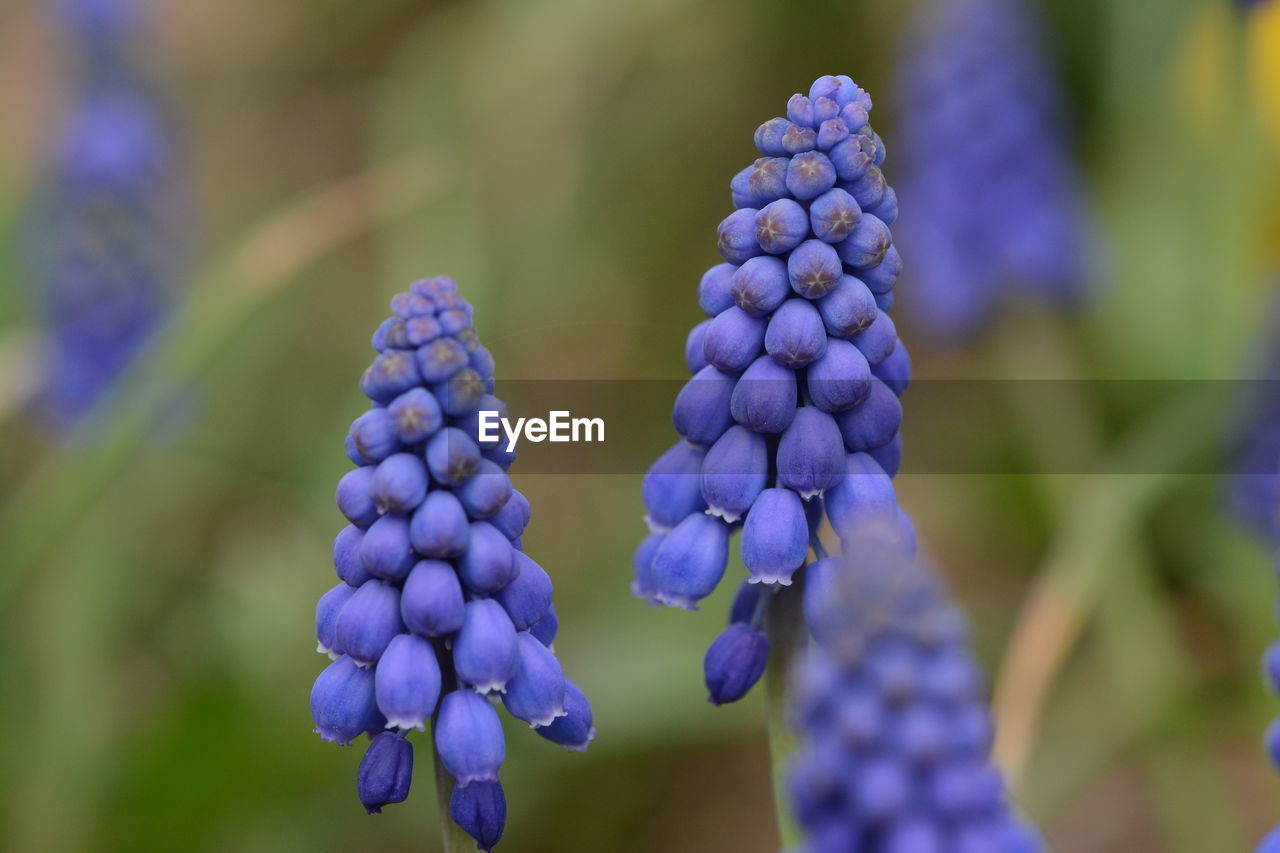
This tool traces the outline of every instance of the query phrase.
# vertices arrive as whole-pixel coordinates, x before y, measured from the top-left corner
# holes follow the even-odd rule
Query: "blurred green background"
[[[67,95],[64,49],[39,2],[11,0],[0,9],[0,228],[4,232],[0,330],[0,848],[19,850],[438,850],[439,836],[425,750],[410,801],[367,818],[353,795],[358,751],[324,745],[312,734],[306,696],[323,660],[313,652],[313,602],[332,583],[329,544],[342,522],[332,502],[347,424],[365,406],[356,384],[389,296],[420,276],[447,272],[461,282],[502,379],[683,377],[683,337],[699,316],[693,287],[715,257],[714,227],[729,210],[727,180],[753,157],[752,130],[819,74],[848,73],[878,98],[874,120],[894,159],[889,81],[910,2],[410,0],[193,0],[149,3],[149,65],[167,90],[196,175],[201,253],[176,321],[107,410],[71,442],[57,442],[23,406],[39,366],[39,329],[19,260],[19,224]],[[1048,424],[1040,412],[985,425],[995,440],[1023,448],[1027,473],[1004,476],[903,476],[899,494],[973,619],[978,651],[993,673],[1011,669],[1020,680],[997,686],[1002,756],[1016,772],[1020,803],[1061,852],[1244,850],[1280,813],[1280,789],[1259,749],[1262,729],[1279,706],[1261,688],[1256,659],[1274,631],[1267,547],[1221,514],[1220,477],[1159,474],[1205,449],[1168,426],[1202,415],[1193,396],[1146,409],[1083,394]],[[1073,319],[1013,306],[981,342],[950,348],[898,323],[921,377],[1223,379],[1245,374],[1262,336],[1280,261],[1280,17],[1274,4],[1245,22],[1227,0],[1053,0],[1044,7],[1072,110],[1104,261],[1095,303]],[[697,614],[649,610],[628,595],[631,550],[643,535],[638,476],[526,476],[511,470],[535,509],[524,545],[555,578],[562,661],[593,701],[599,736],[587,755],[571,755],[511,725],[504,779],[512,812],[501,850],[776,851],[761,690],[738,706],[715,709],[704,700],[701,655],[722,624],[723,593]],[[1143,476],[1037,475],[1037,453],[1107,454],[1141,461]],[[907,456],[912,423],[946,414],[914,410],[907,394]]]

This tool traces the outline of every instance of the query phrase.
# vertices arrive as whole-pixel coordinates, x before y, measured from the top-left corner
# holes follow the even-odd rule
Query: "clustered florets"
[[[672,420],[683,439],[657,460],[644,479],[643,494],[651,534],[636,552],[634,592],[651,603],[692,609],[716,588],[726,569],[730,533],[742,528],[741,555],[750,575],[728,628],[707,653],[706,675],[713,702],[740,699],[762,673],[769,643],[759,628],[772,590],[789,584],[805,561],[825,511],[838,532],[847,518],[870,506],[898,514],[890,477],[899,467],[900,396],[909,379],[909,358],[888,315],[901,262],[889,228],[897,218],[897,199],[881,171],[886,147],[868,122],[872,99],[847,77],[826,76],[788,101],[787,116],[767,120],[754,134],[761,157],[734,177],[730,185],[735,211],[718,226],[718,244],[724,262],[705,273],[698,288],[698,304],[709,317],[689,334],[685,357],[693,377],[676,398]]]
[[[372,337],[377,356],[360,383],[374,407],[354,420],[345,447],[355,466],[337,486],[337,504],[350,523],[334,540],[334,561],[340,581],[319,600],[315,616],[319,650],[334,659],[312,688],[311,709],[321,738],[345,744],[366,732],[372,740],[358,773],[358,792],[370,813],[407,797],[413,759],[407,733],[434,720],[434,743],[442,764],[457,782],[450,807],[453,818],[487,850],[501,837],[506,807],[497,772],[506,755],[502,729],[491,699],[498,697],[511,715],[530,724],[540,735],[571,750],[583,751],[594,736],[590,706],[581,690],[566,678],[550,646],[558,630],[549,575],[522,550],[521,537],[531,513],[527,499],[513,488],[505,470],[514,457],[495,442],[478,442],[477,411],[507,411],[493,391],[493,358],[479,342],[472,324],[472,311],[451,279],[440,277],[419,281],[391,301],[393,314]]]

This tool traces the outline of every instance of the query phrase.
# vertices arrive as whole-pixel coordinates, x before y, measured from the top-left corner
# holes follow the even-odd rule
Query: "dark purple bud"
[[[519,668],[520,662],[515,629],[509,617],[498,602],[491,599],[477,599],[467,602],[464,621],[453,642],[453,659],[458,678],[475,688],[478,693],[486,694],[503,690]]]
[[[880,311],[868,327],[853,337],[851,341],[872,365],[879,364],[892,353],[897,344],[896,328],[888,312]]]
[[[461,485],[455,488],[454,493],[470,517],[476,519],[490,519],[508,503],[513,491],[510,479],[504,470],[494,462],[481,458],[477,473]]]
[[[477,410],[489,387],[485,377],[473,368],[468,366],[459,370],[448,379],[432,386],[432,392],[439,402],[443,412],[452,417],[461,417]]]
[[[366,532],[360,544],[360,557],[363,568],[373,576],[392,582],[403,581],[417,560],[410,538],[410,522],[402,515],[385,515],[378,519]]]
[[[738,622],[732,624],[722,632],[710,646],[704,660],[705,683],[709,692],[709,701],[718,706],[737,701],[745,696],[763,674],[767,662],[769,646],[768,639],[764,633],[751,628],[745,623]]]
[[[375,408],[356,418],[351,427],[350,435],[352,444],[357,454],[370,463],[375,463],[398,451],[402,445],[396,433],[393,420],[387,409]]]
[[[746,208],[759,208],[785,196],[787,192],[785,181],[788,159],[784,157],[767,157],[759,159],[748,169],[745,186],[749,203],[739,206]]]
[[[586,696],[578,686],[571,681],[565,680],[564,707],[565,715],[557,718],[551,723],[536,730],[539,735],[550,741],[564,746],[570,752],[585,752],[596,733],[594,728],[591,708]]]
[[[546,571],[530,557],[517,551],[514,555],[519,567],[518,573],[510,583],[494,594],[494,599],[498,601],[506,611],[517,631],[528,631],[546,615],[552,603],[552,582]]]
[[[848,338],[870,325],[876,317],[877,309],[873,295],[862,281],[849,275],[843,275],[834,288],[819,300],[817,306],[828,333],[835,338]]]
[[[840,259],[835,248],[829,244],[813,238],[804,242],[792,252],[787,261],[787,270],[790,286],[797,293],[809,299],[819,299],[835,287],[843,274]]]
[[[866,143],[865,137],[853,135],[834,145],[827,155],[835,170],[838,180],[846,182],[857,181],[873,164],[873,155]],[[856,133],[847,116],[841,116],[850,130]]]
[[[897,434],[902,422],[903,412],[901,402],[886,385],[877,379],[872,379],[869,396],[853,408],[838,414],[836,420],[845,445],[850,452],[870,451],[887,445]]]
[[[880,202],[872,208],[867,211],[880,219],[887,225],[891,226],[897,221],[899,214],[899,205],[897,193],[892,187],[887,186]]]
[[[731,399],[731,413],[737,423],[759,433],[780,433],[789,425],[794,416],[797,403],[797,385],[794,371],[779,364],[769,354],[757,358],[744,373],[735,386]]]
[[[703,353],[707,362],[724,373],[737,373],[742,371],[759,355],[764,341],[766,324],[763,319],[751,316],[735,305],[729,308],[711,320],[703,345]]]
[[[375,671],[375,693],[379,709],[386,719],[388,728],[425,730],[426,722],[434,712],[440,695],[441,675],[434,648],[429,641],[412,634],[400,634],[392,640],[377,663]]]
[[[827,346],[827,334],[822,317],[813,303],[805,299],[793,298],[783,303],[769,321],[764,341],[766,350],[773,359],[783,366],[794,369],[805,367],[823,355]]]
[[[718,227],[718,248],[725,261],[732,264],[741,264],[753,257],[760,255],[762,251],[755,238],[755,217],[758,211],[753,208],[741,208],[724,219]]]
[[[823,151],[828,151],[850,135],[850,130],[842,118],[837,117],[824,121],[819,127],[816,138],[817,147]]]
[[[699,372],[687,382],[678,395],[673,410],[673,423],[678,433],[686,438],[691,444],[706,446],[713,444],[733,422],[730,403],[736,381],[733,377],[722,373],[712,366],[708,366]]]
[[[896,477],[900,469],[902,458],[902,440],[901,435],[897,433],[891,441],[877,448],[871,449],[868,453],[885,471],[891,477]]]
[[[739,586],[731,605],[727,624],[742,623],[750,623],[754,621],[761,598],[772,594],[769,587],[752,583],[748,580],[744,580]]]
[[[810,99],[798,93],[788,99],[787,112],[788,119],[795,124],[810,127],[814,126],[813,108]]]
[[[335,632],[335,641],[345,654],[358,664],[368,666],[376,663],[392,639],[403,631],[400,617],[399,592],[393,587],[375,579],[365,583],[351,596],[338,615]]]
[[[902,341],[898,340],[892,352],[872,368],[873,374],[890,388],[899,398],[903,395],[909,385],[911,374],[911,361],[907,350]]]
[[[768,449],[765,437],[742,426],[734,426],[729,429],[708,452],[703,462],[700,487],[710,515],[723,518],[725,522],[732,523],[744,516],[767,483],[768,469]],[[690,519],[685,519],[677,528],[686,525]]]
[[[531,513],[530,505],[527,499],[521,492],[513,489],[509,498],[500,510],[488,521],[511,541],[520,537],[525,529],[530,519]]]
[[[703,350],[705,336],[711,320],[704,320],[693,327],[686,338],[685,349],[685,362],[690,374],[696,373],[707,365]]]
[[[439,322],[432,316],[421,316],[407,319],[404,325],[406,344],[411,347],[418,348],[440,337],[442,332]]]
[[[379,513],[373,494],[374,466],[366,466],[348,471],[339,481],[335,495],[338,508],[349,521],[361,527],[367,527],[379,518]]]
[[[480,451],[474,440],[463,431],[455,427],[445,427],[432,436],[426,447],[426,461],[432,477],[438,482],[448,485],[458,485],[478,472],[481,456]]]
[[[416,357],[422,380],[429,384],[443,382],[469,364],[469,355],[463,344],[451,337],[440,337],[428,343],[417,350]]]
[[[469,539],[469,521],[465,510],[457,498],[450,492],[442,490],[430,491],[410,520],[409,533],[411,545],[420,555],[440,559],[450,559],[458,557],[466,552]]]
[[[358,587],[371,577],[363,567],[359,551],[364,534],[363,530],[354,525],[348,525],[336,535],[333,545],[334,565],[339,578],[352,587]]]
[[[505,758],[505,741],[497,712],[486,698],[468,689],[458,689],[446,694],[441,703],[439,715],[435,725],[434,740],[439,757],[446,770],[454,777],[459,786],[465,787],[477,782],[497,782],[498,771]]]
[[[856,227],[862,216],[861,209],[852,196],[841,188],[832,188],[815,199],[809,210],[809,217],[814,235],[822,241],[835,244],[845,240]]]
[[[800,244],[808,234],[809,224],[809,215],[801,205],[789,198],[780,198],[761,208],[756,218],[756,237],[759,244],[765,252],[776,255],[786,253]]]
[[[795,155],[788,165],[786,175],[786,187],[794,197],[802,201],[813,199],[835,186],[837,177],[834,166],[825,154],[817,151],[807,151]]]
[[[865,453],[854,453],[847,456],[845,473],[839,484],[825,494],[824,499],[828,515],[837,534],[842,535],[857,529],[858,525],[879,520],[891,521],[896,518],[898,507],[892,481],[875,460]]]
[[[379,511],[384,512],[407,514],[420,505],[425,497],[428,486],[428,477],[425,465],[419,457],[409,453],[396,453],[379,463],[374,473],[372,488],[372,493]]]
[[[770,256],[751,258],[736,270],[731,281],[730,290],[734,304],[753,317],[763,317],[773,311],[789,296],[790,286],[786,264],[778,258]]]
[[[840,259],[856,269],[863,270],[880,265],[892,244],[892,237],[888,227],[881,220],[870,214],[864,213],[854,231],[836,247]]]
[[[647,513],[646,521],[653,532],[667,532],[691,513],[703,511],[707,507],[700,494],[700,471],[705,452],[681,440],[656,460],[644,477],[642,483],[642,496]]]
[[[634,596],[652,605],[657,605],[657,583],[653,566],[654,557],[659,547],[666,538],[666,533],[654,532],[645,538],[633,554],[633,578],[630,588]]]
[[[550,724],[556,719],[565,715],[565,679],[562,667],[551,650],[526,631],[517,634],[520,664],[517,673],[507,684],[501,700],[508,712],[536,729]]]
[[[454,822],[476,841],[478,850],[490,852],[501,838],[504,830],[507,810],[503,788],[498,781],[477,782],[464,786],[455,786],[451,794],[450,815]]]
[[[795,491],[806,501],[835,486],[844,472],[845,452],[841,433],[835,419],[830,415],[813,406],[805,406],[798,410],[792,423],[782,435],[777,452],[778,481],[782,485]]]
[[[744,524],[741,551],[743,561],[751,575],[751,579],[757,583],[790,585],[792,574],[803,565],[808,548],[809,533],[802,501],[794,491],[786,488],[770,488],[762,491],[747,514]]]
[[[401,443],[409,445],[421,442],[441,427],[443,420],[441,409],[434,396],[424,388],[417,387],[403,393],[390,403],[387,409],[395,434]]]
[[[318,644],[317,651],[335,659],[343,653],[337,646],[335,636],[337,619],[342,608],[357,590],[345,583],[339,583],[324,594],[317,602],[315,618]]]
[[[882,261],[875,267],[861,271],[860,276],[869,289],[877,295],[888,294],[896,283],[903,266],[901,257],[896,247],[890,246],[886,252]]]
[[[787,155],[795,155],[812,151],[816,148],[816,132],[811,128],[792,124],[782,136],[782,147]]]
[[[473,522],[470,527],[468,551],[455,561],[458,574],[465,587],[475,593],[492,594],[503,588],[513,580],[519,570],[519,565],[515,558],[517,552],[503,534],[487,522]]]
[[[703,513],[696,513],[689,516],[661,541],[653,558],[652,568],[655,591],[653,599],[656,603],[696,611],[697,602],[712,593],[727,568],[729,526]]]
[[[359,765],[357,777],[357,793],[368,814],[380,813],[385,805],[403,802],[408,796],[412,776],[413,756],[412,746],[407,739],[391,732],[382,732],[373,739]]]
[[[734,264],[721,263],[708,270],[701,279],[698,288],[698,298],[699,306],[709,317],[713,317],[732,305],[734,301],[730,291],[730,285],[737,268]]]
[[[409,574],[404,583],[400,604],[401,617],[405,626],[415,633],[428,637],[441,637],[454,633],[462,626],[465,613],[465,602],[460,583],[452,566],[447,563],[435,560],[425,560],[418,563]]]
[[[865,356],[850,342],[838,339],[830,339],[826,353],[809,367],[806,379],[807,390],[812,404],[824,412],[833,413],[844,411],[854,407],[870,393],[871,376],[870,367]]]
[[[551,647],[558,632],[558,617],[555,610],[554,603],[548,607],[546,614],[530,628],[530,633],[546,646]]]
[[[374,676],[372,670],[360,667],[348,655],[343,655],[329,665],[316,679],[310,695],[310,710],[322,740],[346,745],[368,729],[382,727],[381,718],[376,705],[374,689]]]
[[[788,153],[782,145],[783,136],[792,125],[786,118],[776,117],[765,122],[759,126],[754,135],[755,145],[762,155],[778,157],[783,156]]]
[[[399,350],[389,350],[379,355],[361,378],[360,386],[365,395],[377,403],[386,404],[400,394],[419,384],[421,379],[413,353]]]

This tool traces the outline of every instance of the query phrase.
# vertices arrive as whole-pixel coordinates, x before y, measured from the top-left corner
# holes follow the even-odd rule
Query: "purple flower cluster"
[[[726,570],[730,535],[742,528],[741,555],[749,574],[726,631],[712,646],[706,658],[707,683],[714,703],[733,701],[746,693],[762,672],[769,645],[760,627],[773,590],[789,584],[804,564],[825,510],[837,530],[864,511],[898,512],[890,479],[899,465],[900,396],[909,381],[909,359],[888,314],[901,262],[889,228],[897,218],[897,200],[881,169],[887,151],[868,121],[872,98],[846,76],[824,76],[788,101],[786,115],[765,121],[754,134],[760,156],[729,183],[735,210],[718,227],[718,246],[724,261],[708,270],[698,288],[698,304],[709,317],[690,332],[685,356],[693,376],[676,398],[672,420],[683,439],[659,458],[644,478],[643,495],[651,534],[636,551],[633,592],[650,603],[692,609],[716,588]]]
[[[70,427],[96,405],[165,318],[184,254],[187,199],[177,166],[171,138],[156,101],[134,64],[136,22],[132,3],[125,0],[62,0],[60,21],[79,60],[75,68],[76,102],[54,150],[51,166],[33,201],[28,236],[33,289],[46,318],[50,362],[42,402],[53,422]]]
[[[1004,290],[1017,287],[1038,291],[1067,304],[1079,297],[1084,283],[1084,213],[1078,193],[1080,182],[1067,147],[1056,84],[1028,4],[1014,0],[934,0],[923,5],[899,64],[897,102],[903,202],[914,212],[899,236],[914,261],[910,310],[936,332],[951,335],[973,334],[984,325]]]
[[[980,668],[968,650],[966,624],[930,570],[915,559],[899,528],[871,521],[846,531],[846,559],[832,558],[810,568],[804,592],[805,614],[815,639],[795,670],[790,713],[803,742],[789,770],[793,812],[806,835],[806,853],[1033,853],[1042,849],[1040,839],[1011,813],[1000,774],[988,759],[992,730]]]
[[[1276,640],[1266,651],[1263,658],[1263,676],[1273,694],[1280,695],[1280,640]],[[1280,716],[1272,721],[1265,734],[1265,744],[1268,755],[1274,767],[1280,770]],[[1261,840],[1256,848],[1255,853],[1280,853],[1280,826],[1277,826]],[[1280,578],[1280,564],[1277,568],[1277,577]]]
[[[346,441],[348,458],[357,466],[339,481],[336,503],[350,523],[334,540],[334,561],[340,582],[321,597],[316,610],[317,647],[334,661],[316,680],[311,696],[311,712],[323,740],[346,744],[366,732],[372,740],[358,773],[358,794],[370,813],[407,797],[413,760],[407,733],[433,722],[435,748],[443,765],[456,781],[451,816],[487,851],[500,839],[505,818],[505,800],[497,775],[506,750],[494,698],[546,739],[582,752],[594,736],[590,706],[581,690],[567,679],[550,646],[558,630],[549,575],[522,550],[521,537],[531,515],[528,500],[511,486],[506,470],[513,458],[495,442],[478,442],[478,411],[507,411],[494,392],[493,359],[475,336],[471,306],[459,295],[454,280],[439,277],[420,281],[391,301],[393,314],[372,337],[377,356],[359,383],[374,406],[354,420]]]

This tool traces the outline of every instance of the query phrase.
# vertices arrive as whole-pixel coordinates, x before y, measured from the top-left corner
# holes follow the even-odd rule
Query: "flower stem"
[[[789,805],[786,778],[790,758],[797,748],[798,741],[787,720],[787,694],[791,667],[807,640],[802,611],[803,570],[791,586],[781,588],[773,595],[765,617],[765,630],[770,642],[770,654],[765,681],[768,715],[767,719],[777,822],[783,848],[794,847],[801,839],[801,832],[792,817]]]

